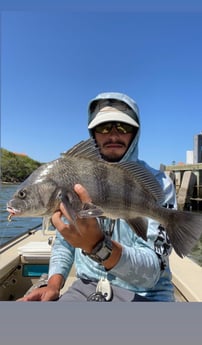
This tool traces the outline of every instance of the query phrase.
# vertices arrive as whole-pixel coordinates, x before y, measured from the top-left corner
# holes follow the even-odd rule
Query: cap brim
[[[133,119],[125,113],[121,112],[113,112],[103,111],[105,112],[100,112],[96,114],[96,117],[92,120],[88,126],[88,129],[91,129],[102,123],[114,121],[117,122],[121,122],[129,124],[135,127],[139,127],[139,124]]]

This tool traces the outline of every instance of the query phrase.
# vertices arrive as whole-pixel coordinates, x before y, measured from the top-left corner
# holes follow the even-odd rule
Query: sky
[[[141,130],[139,146],[139,157],[155,168],[159,168],[161,164],[169,165],[175,162],[186,162],[186,151],[193,149],[194,135],[202,132],[202,2],[194,0],[128,1],[109,0],[95,1],[47,1],[24,2],[19,0],[16,8],[16,2],[0,0],[1,10],[1,147],[13,152],[23,153],[40,162],[48,162],[59,157],[60,153],[67,150],[80,141],[88,138],[87,121],[87,109],[89,101],[101,92],[124,92],[137,102],[140,110]]]

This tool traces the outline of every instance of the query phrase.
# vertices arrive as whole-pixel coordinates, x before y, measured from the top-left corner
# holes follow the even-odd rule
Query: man
[[[151,301],[174,301],[174,296],[168,257],[171,251],[171,246],[165,231],[161,225],[152,219],[148,219],[147,242],[139,237],[132,231],[124,220],[119,219],[114,222],[109,219],[102,220],[94,218],[88,219],[78,219],[76,228],[70,223],[64,223],[60,217],[64,216],[70,221],[69,216],[61,203],[61,211],[54,214],[52,218],[53,223],[57,229],[57,234],[53,247],[50,261],[48,285],[36,289],[21,300],[37,300],[46,301],[50,300],[69,301],[138,301],[142,300]],[[89,103],[88,114],[88,127],[90,135],[96,139],[102,158],[109,162],[138,161],[152,172],[162,187],[165,195],[164,207],[176,207],[176,198],[173,183],[163,172],[151,168],[145,162],[138,159],[138,144],[140,132],[140,122],[138,106],[129,96],[119,93],[101,93]],[[61,290],[74,262],[78,279],[73,284],[64,295],[59,298]],[[82,202],[91,202],[90,196],[82,186],[77,184],[75,190]]]

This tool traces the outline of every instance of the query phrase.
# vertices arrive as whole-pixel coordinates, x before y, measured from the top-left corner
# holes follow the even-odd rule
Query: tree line
[[[27,156],[19,155],[18,155],[3,148],[1,148],[1,180],[2,182],[13,183],[19,183],[24,181],[33,171],[39,167],[42,163],[39,162],[34,160]]]

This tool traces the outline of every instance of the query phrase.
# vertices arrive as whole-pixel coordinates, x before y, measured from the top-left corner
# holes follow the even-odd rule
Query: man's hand
[[[18,299],[17,301],[54,301],[58,299],[60,295],[60,290],[64,284],[64,279],[62,275],[58,274],[55,274],[51,276],[48,281],[48,285],[46,286],[33,289],[28,295],[23,296],[23,297]]]
[[[18,299],[17,301],[53,301],[58,299],[59,297],[59,290],[51,286],[47,286],[43,287],[34,289],[31,293],[23,297]]]
[[[64,206],[62,202],[60,206],[60,211],[56,212],[52,217],[52,222],[57,229],[62,235],[72,246],[76,248],[80,248],[84,250],[88,253],[90,253],[95,245],[103,238],[103,233],[100,228],[96,218],[80,218],[78,217],[75,224],[73,224],[71,219]],[[84,187],[78,184],[74,186],[75,193],[76,192],[80,198],[81,202],[86,203],[91,202],[90,196]],[[62,216],[65,216],[71,224],[65,224],[61,219]]]

